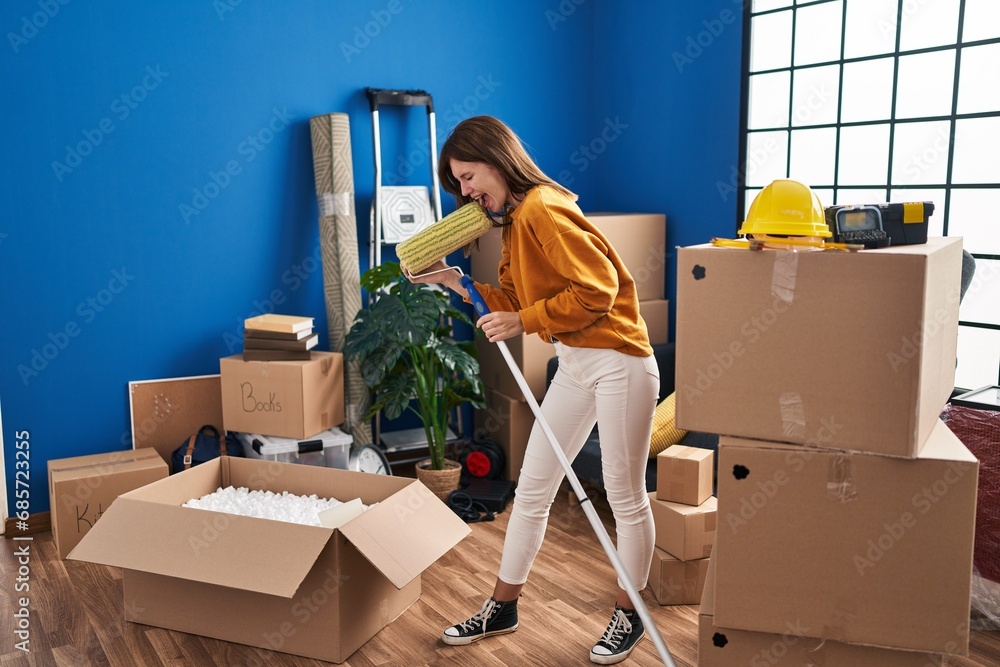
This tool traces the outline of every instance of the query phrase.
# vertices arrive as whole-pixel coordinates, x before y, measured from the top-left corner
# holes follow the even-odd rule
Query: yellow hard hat
[[[827,224],[823,207],[817,195],[805,184],[792,180],[782,179],[774,181],[758,193],[751,205],[746,218],[738,233],[748,235],[819,237],[823,238],[833,236]]]

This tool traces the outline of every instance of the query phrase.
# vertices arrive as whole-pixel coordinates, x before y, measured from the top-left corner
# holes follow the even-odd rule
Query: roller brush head
[[[396,252],[401,264],[412,274],[417,274],[449,254],[467,245],[487,232],[494,224],[481,205],[474,201],[461,207],[407,240],[397,245]]]

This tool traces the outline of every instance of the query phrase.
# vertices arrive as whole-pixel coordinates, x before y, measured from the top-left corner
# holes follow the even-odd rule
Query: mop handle
[[[537,421],[550,445],[596,534],[644,625],[648,630],[665,667],[677,667],[665,643],[647,609],[640,593],[632,583],[603,523],[582,487],[572,467],[545,418],[533,394],[504,341],[499,341],[497,344]],[[459,281],[467,291],[472,304],[480,317],[491,312],[469,276],[463,275]]]

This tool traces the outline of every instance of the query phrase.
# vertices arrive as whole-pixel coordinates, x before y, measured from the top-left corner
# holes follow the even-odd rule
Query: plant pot
[[[431,460],[426,458],[415,465],[416,477],[446,504],[452,491],[458,490],[462,469],[461,465],[453,460],[444,459],[444,470],[430,470]]]

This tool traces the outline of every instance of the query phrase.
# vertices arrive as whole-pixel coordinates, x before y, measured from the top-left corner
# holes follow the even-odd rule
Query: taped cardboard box
[[[915,461],[860,452],[841,452],[725,437],[720,439],[719,494],[719,528],[714,559],[717,570],[716,622],[723,627],[783,634],[788,619],[796,619],[814,636],[846,642],[928,652],[967,654],[978,471],[977,460],[940,420]]]
[[[714,470],[714,452],[708,449],[677,445],[672,445],[657,455],[657,480],[656,499],[698,506],[704,502],[713,494]]]
[[[940,655],[849,644],[807,636],[808,628],[803,627],[797,616],[789,616],[782,633],[764,633],[724,628],[716,625],[715,612],[715,564],[709,561],[706,582],[699,612],[698,627],[698,667],[759,667],[765,665],[772,667],[936,667],[943,663]]]
[[[660,605],[676,605],[699,604],[705,583],[710,559],[706,558],[689,561],[678,560],[662,549],[654,548],[654,555],[647,584]]]
[[[420,573],[471,532],[467,525],[417,480],[325,468],[229,457],[208,462],[122,496],[69,556],[73,559],[123,568],[125,620],[340,663],[420,597]],[[181,507],[183,502],[228,486],[351,500],[358,497],[365,505],[378,504],[336,530]]]
[[[520,472],[528,439],[535,420],[534,415],[527,403],[522,399],[514,399],[496,390],[487,388],[485,392],[486,408],[475,410],[474,419],[476,435],[482,435],[495,441],[501,446],[506,458],[504,479],[516,481]]]
[[[679,249],[676,345],[677,426],[681,429],[773,441],[863,451],[913,458],[930,433],[954,387],[961,260],[961,238],[932,238],[924,245],[904,246],[853,253],[765,251],[699,246]]]
[[[53,539],[59,558],[65,558],[105,513],[118,496],[168,476],[168,466],[153,448],[143,448],[84,456],[49,460],[47,464],[49,483],[50,516]]]
[[[547,363],[556,354],[554,345],[544,341],[536,334],[520,334],[505,341],[512,356],[524,376],[533,395],[537,401],[541,401],[546,391]],[[521,390],[497,345],[488,341],[483,337],[477,335],[476,343],[480,368],[480,376],[485,386],[522,401],[524,400]]]
[[[694,506],[658,500],[654,491],[648,494],[653,514],[655,529],[655,546],[664,550],[679,560],[686,561],[705,558],[711,556],[716,531],[717,511],[717,499],[713,496],[700,505]]]
[[[309,361],[244,361],[241,354],[220,359],[222,402],[224,426],[225,430],[299,439],[308,438],[322,431],[338,426],[344,422],[344,396],[343,355],[339,353],[313,351]]]

